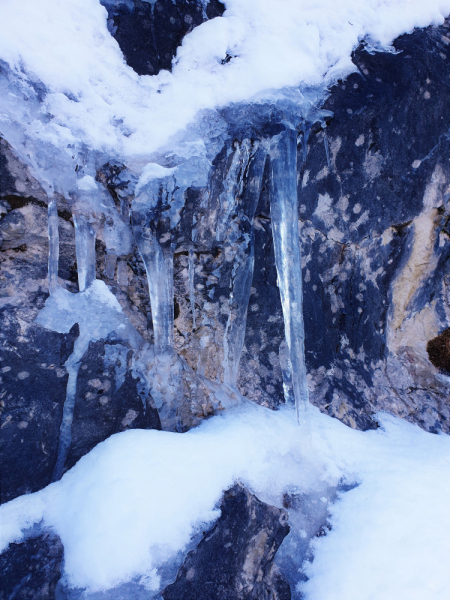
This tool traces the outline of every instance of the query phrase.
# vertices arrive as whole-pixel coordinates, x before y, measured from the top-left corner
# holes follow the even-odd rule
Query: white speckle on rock
[[[358,146],[358,147],[363,145],[365,140],[365,137],[362,133],[357,139],[355,142],[355,145]]]
[[[358,203],[357,202],[353,208],[353,213],[355,214],[359,214],[361,210],[362,206]]]
[[[21,380],[23,380],[29,377],[30,374],[26,371],[23,371],[18,374],[18,378]]]
[[[138,414],[135,410],[131,409],[129,409],[121,423],[123,427],[127,427],[127,426],[131,425],[138,415]]]
[[[425,99],[430,99],[431,97],[431,95],[429,91],[427,91],[429,90],[425,91],[424,95],[423,95]]]
[[[417,169],[421,164],[421,160],[417,159],[412,163],[412,168],[415,169]]]
[[[327,166],[325,166],[317,173],[316,178],[316,180],[319,181],[327,177],[329,173],[329,170]]]
[[[308,183],[310,172],[309,170],[306,170],[303,176],[302,183],[302,188],[306,186]]]

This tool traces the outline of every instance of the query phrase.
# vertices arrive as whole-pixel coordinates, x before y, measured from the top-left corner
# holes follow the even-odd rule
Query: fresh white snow
[[[225,0],[226,10],[223,16],[205,22],[185,37],[174,61],[172,72],[162,71],[156,76],[139,76],[126,65],[118,45],[108,32],[106,24],[107,13],[97,0],[3,0],[0,7],[0,58],[8,63],[22,83],[4,95],[3,109],[0,115],[0,131],[17,146],[23,143],[11,127],[18,115],[24,133],[32,140],[39,140],[65,149],[82,144],[103,154],[128,160],[130,164],[139,157],[146,163],[145,158],[169,141],[170,137],[187,126],[199,111],[237,102],[270,98],[273,90],[293,86],[323,86],[355,70],[350,58],[351,50],[365,37],[382,47],[390,44],[395,37],[414,28],[441,23],[450,12],[450,0],[272,0]],[[40,105],[34,111],[21,99],[30,81],[43,83],[48,92]],[[227,64],[220,63],[227,54],[233,57]]]
[[[134,430],[115,435],[98,445],[58,482],[39,492],[13,500],[0,508],[2,527],[2,549],[11,541],[22,539],[21,528],[43,521],[60,535],[65,549],[65,569],[70,585],[94,590],[107,589],[141,575],[152,577],[160,564],[184,548],[195,531],[206,527],[218,517],[217,505],[224,490],[237,481],[244,483],[263,500],[281,507],[283,492],[293,489],[309,492],[337,484],[342,478],[360,485],[343,495],[332,509],[331,532],[313,542],[315,558],[307,570],[311,580],[301,586],[306,598],[319,600],[388,600],[396,598],[445,600],[450,584],[450,513],[447,506],[450,493],[450,436],[428,434],[417,427],[388,415],[380,415],[381,429],[367,432],[355,431],[311,407],[312,446],[305,452],[302,448],[294,411],[287,408],[276,412],[249,404],[203,423],[200,427],[183,434],[156,431]]]

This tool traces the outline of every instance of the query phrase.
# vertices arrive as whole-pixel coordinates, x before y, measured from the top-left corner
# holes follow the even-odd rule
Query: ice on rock
[[[244,342],[247,313],[254,267],[254,237],[253,220],[260,193],[267,153],[267,149],[264,143],[245,140],[241,146],[237,147],[225,180],[224,191],[219,199],[222,205],[222,227],[218,229],[217,238],[231,248],[226,260],[232,262],[232,269],[228,307],[228,317],[223,339],[224,357],[224,383],[229,386],[236,386],[239,369],[239,364]],[[230,216],[233,212],[236,216],[230,221]]]
[[[157,353],[161,353],[173,347],[173,249],[170,248],[164,253],[151,226],[151,218],[145,210],[139,210],[133,205],[132,224],[135,239],[146,270],[151,304],[154,342]]]
[[[44,307],[37,316],[36,322],[47,329],[61,333],[68,333],[75,324],[79,325],[80,333],[75,343],[73,352],[65,363],[69,376],[60,431],[57,459],[52,478],[53,481],[59,480],[63,473],[64,466],[71,444],[71,429],[76,393],[77,378],[81,360],[88,348],[90,342],[106,338],[111,334],[129,342],[133,348],[140,349],[143,345],[142,338],[126,318],[116,298],[109,290],[104,282],[97,280],[83,291],[74,294],[62,288],[57,288],[47,300]]]
[[[196,324],[195,301],[195,255],[192,246],[189,250],[188,261],[189,290],[189,296],[192,315],[193,323],[193,329],[196,330]]]
[[[59,253],[59,240],[58,217],[56,200],[52,198],[49,202],[48,207],[48,225],[49,247],[48,272],[49,288],[50,294],[54,293],[58,285],[58,275]]]
[[[105,344],[104,364],[105,368],[112,366],[115,372],[115,391],[119,390],[125,381],[125,379],[128,363],[128,358],[129,349],[121,344]],[[144,412],[145,410],[145,403],[144,405]]]
[[[84,215],[74,215],[76,253],[77,259],[78,281],[80,293],[85,291],[92,283],[95,279],[95,264],[96,260],[95,247],[96,232],[99,225],[95,221]]]
[[[304,342],[303,302],[302,277],[298,220],[297,171],[297,131],[293,128],[288,128],[273,139],[270,152],[271,162],[271,212],[275,257],[285,328],[285,336],[289,354],[289,363],[292,369],[292,384],[297,413],[299,421],[307,420],[306,413],[308,408],[309,396],[306,373]]]

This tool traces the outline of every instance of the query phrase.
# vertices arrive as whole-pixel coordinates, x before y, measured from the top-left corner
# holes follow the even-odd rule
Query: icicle
[[[111,252],[107,254],[105,265],[105,276],[109,279],[114,279],[115,272],[116,268],[117,258],[116,254]]]
[[[306,162],[307,156],[307,143],[309,138],[310,128],[309,126],[305,124],[302,141],[303,143],[303,166],[304,168]]]
[[[58,288],[58,274],[59,252],[59,240],[58,217],[56,201],[55,199],[51,199],[48,205],[48,224],[49,246],[48,272],[49,282],[49,291],[51,295]]]
[[[284,318],[286,343],[289,349],[289,357],[292,370],[292,384],[299,423],[303,420],[307,410],[309,398],[306,374],[305,360],[301,261],[298,225],[297,172],[297,155],[296,132],[293,128],[285,131],[274,139],[271,151],[271,208],[272,230],[279,287]]]
[[[89,221],[85,215],[74,215],[76,251],[78,274],[79,291],[82,292],[95,280],[96,271],[95,270],[95,260],[96,262],[95,248],[96,228],[94,224]]]
[[[69,375],[66,392],[66,398],[64,403],[62,420],[61,422],[57,458],[52,477],[52,482],[60,480],[63,474],[64,466],[68,456],[71,447],[72,437],[72,425],[76,396],[77,380],[82,358],[88,347],[83,339],[78,338],[75,343],[74,350],[64,365]]]
[[[246,166],[248,166],[251,155],[251,140],[245,139],[241,144],[235,143],[235,147],[234,152],[223,182],[223,190],[219,197],[219,201],[221,206],[221,214],[218,221],[216,236],[216,241],[224,241],[227,235],[230,224],[230,217],[236,209],[238,196],[243,191],[243,178]]]
[[[127,287],[128,285],[128,274],[127,261],[123,259],[119,259],[117,265],[117,281],[120,287]]]
[[[243,175],[241,185],[243,191],[240,200],[235,199],[235,204],[239,205],[237,210],[238,216],[236,223],[231,227],[227,238],[230,243],[236,247],[231,280],[231,292],[229,298],[229,313],[223,339],[224,359],[224,383],[236,387],[239,371],[239,365],[245,337],[247,313],[254,267],[254,241],[253,220],[260,193],[267,152],[265,148],[261,146],[250,158],[245,171],[245,186]]]
[[[195,257],[194,252],[191,247],[189,250],[189,293],[193,322],[193,329],[194,331],[196,328],[195,299],[195,291],[194,287],[195,279]]]
[[[173,347],[173,331],[174,323],[173,300],[173,252],[163,253],[161,246],[151,232],[150,228],[146,223],[146,215],[139,211],[133,209],[132,220],[132,226],[137,245],[146,269],[151,305],[155,347],[156,353],[160,354]]]

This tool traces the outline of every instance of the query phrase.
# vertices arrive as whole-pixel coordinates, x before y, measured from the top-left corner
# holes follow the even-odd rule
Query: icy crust
[[[111,588],[123,582],[142,577],[158,589],[156,568],[187,545],[191,535],[200,527],[204,528],[218,516],[216,507],[223,491],[239,479],[264,501],[281,507],[284,492],[313,493],[344,480],[361,484],[342,496],[332,507],[331,532],[314,542],[314,561],[306,568],[310,581],[299,585],[306,598],[328,600],[343,598],[350,600],[409,598],[445,600],[450,581],[447,565],[450,559],[448,498],[450,493],[450,437],[428,434],[417,427],[390,416],[380,416],[381,429],[367,433],[351,429],[311,408],[312,448],[301,451],[298,429],[292,408],[273,412],[258,406],[249,405],[215,418],[182,435],[170,432],[134,430],[115,435],[97,446],[58,482],[37,493],[15,499],[0,508],[3,549],[9,542],[23,540],[23,530],[41,521],[61,535],[65,550],[65,572],[69,585],[91,591]]]
[[[16,89],[10,88],[3,99],[4,107],[0,119],[0,130],[15,148],[23,142],[13,131],[14,122],[26,129],[22,136],[67,150],[68,162],[72,151],[82,146],[111,157],[132,158],[147,156],[168,142],[171,135],[186,127],[198,111],[239,102],[257,101],[271,97],[271,91],[287,87],[329,85],[334,79],[345,76],[355,69],[350,57],[352,51],[362,38],[370,39],[373,47],[387,47],[395,37],[414,28],[441,23],[450,12],[450,0],[343,0],[337,4],[334,0],[225,0],[225,15],[203,23],[185,37],[174,61],[172,72],[163,71],[156,76],[139,76],[126,65],[118,45],[107,30],[107,11],[97,0],[3,0],[0,9],[0,58],[9,65],[16,78]],[[26,102],[29,95],[37,95],[32,107]]]

